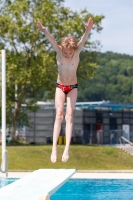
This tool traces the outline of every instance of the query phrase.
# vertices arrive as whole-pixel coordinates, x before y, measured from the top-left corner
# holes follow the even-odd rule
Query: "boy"
[[[61,126],[63,119],[65,97],[67,102],[66,113],[65,120],[66,118],[66,144],[62,157],[62,161],[65,162],[69,159],[69,148],[72,134],[73,118],[73,112],[75,107],[77,96],[77,87],[78,89],[77,78],[76,73],[79,61],[79,55],[82,50],[87,39],[90,31],[91,30],[93,25],[93,21],[90,17],[86,26],[86,30],[79,42],[76,41],[75,37],[69,36],[71,37],[65,37],[62,41],[60,45],[59,46],[53,37],[40,22],[37,22],[37,25],[40,30],[44,33],[46,37],[52,45],[57,54],[56,56],[58,69],[57,86],[56,84],[55,100],[56,116],[54,125],[53,136],[53,144],[51,156],[51,160],[53,163],[56,162],[57,158],[57,143],[61,128]]]

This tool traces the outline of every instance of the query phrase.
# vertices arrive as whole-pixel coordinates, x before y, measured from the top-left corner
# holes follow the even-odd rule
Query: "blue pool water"
[[[70,179],[67,183],[62,186],[56,193],[52,195],[51,200],[133,200],[133,180],[115,179]]]
[[[10,184],[19,179],[20,178],[0,178],[0,188],[1,188],[9,184]]]
[[[66,183],[55,193],[51,196],[50,200],[133,200],[133,180],[129,179],[82,179],[71,179]],[[12,183],[13,182],[17,180],[19,180],[15,178],[0,178],[0,188]]]

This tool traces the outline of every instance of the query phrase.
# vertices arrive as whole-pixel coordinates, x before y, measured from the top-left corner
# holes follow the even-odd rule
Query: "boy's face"
[[[73,54],[74,54],[74,50],[66,49],[68,48],[63,48],[62,51],[63,56],[68,59],[71,58],[72,58]]]

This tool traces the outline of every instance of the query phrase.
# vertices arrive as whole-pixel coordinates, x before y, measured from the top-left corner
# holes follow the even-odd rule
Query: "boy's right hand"
[[[38,28],[42,31],[45,31],[46,28],[42,25],[40,21],[38,21],[37,24]]]
[[[90,30],[89,31],[92,29],[93,23],[93,19],[90,17],[87,24],[84,26],[86,26],[86,30]]]

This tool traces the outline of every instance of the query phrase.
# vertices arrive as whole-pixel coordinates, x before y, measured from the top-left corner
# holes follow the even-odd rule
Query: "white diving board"
[[[12,183],[0,189],[0,200],[50,200],[50,196],[58,190],[76,171],[76,169],[39,169]]]

